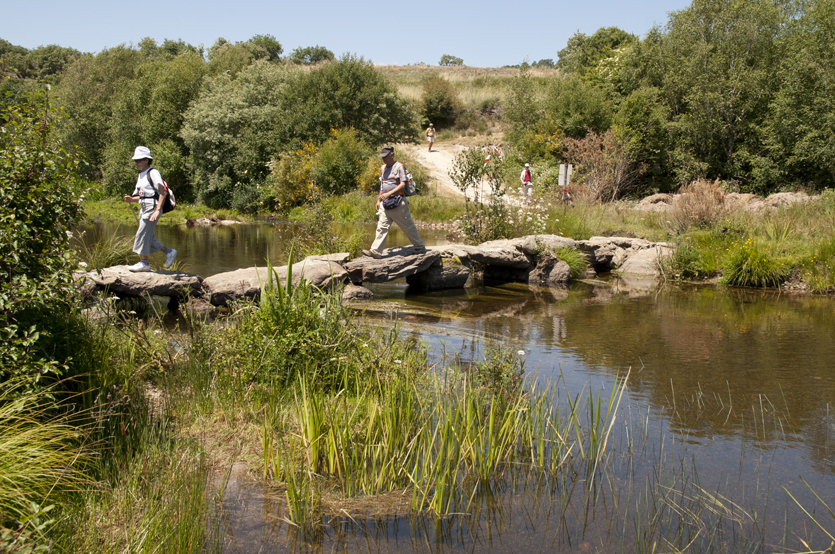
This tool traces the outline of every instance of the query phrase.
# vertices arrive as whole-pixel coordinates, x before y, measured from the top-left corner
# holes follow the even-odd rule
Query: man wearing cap
[[[431,122],[425,132],[425,137],[429,143],[429,152],[431,152],[435,140],[436,132],[432,123]]]
[[[521,185],[523,196],[526,196],[527,201],[530,201],[532,196],[532,183],[530,167],[528,163],[525,163],[520,178],[522,185]]]
[[[407,182],[405,167],[394,159],[394,147],[384,145],[379,154],[383,161],[380,178],[381,186],[375,206],[378,216],[378,222],[375,239],[370,249],[362,251],[364,255],[378,259],[382,257],[387,237],[392,221],[396,222],[414,246],[414,253],[423,253],[426,249],[413,221],[408,206],[408,202],[404,195]]]
[[[165,254],[165,269],[170,268],[176,258],[177,250],[166,247],[155,238],[155,227],[161,214],[167,191],[160,174],[156,169],[151,168],[152,158],[150,150],[142,145],[135,148],[133,159],[139,174],[133,194],[123,196],[124,200],[129,203],[134,202],[140,205],[139,225],[134,244],[133,251],[140,255],[140,261],[128,268],[132,272],[150,272],[149,254],[162,249]]]

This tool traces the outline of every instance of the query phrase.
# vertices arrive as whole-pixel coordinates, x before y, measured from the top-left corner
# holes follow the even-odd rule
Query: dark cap
[[[380,149],[380,152],[379,157],[384,158],[388,156],[389,154],[393,154],[394,150],[393,146],[386,145]]]

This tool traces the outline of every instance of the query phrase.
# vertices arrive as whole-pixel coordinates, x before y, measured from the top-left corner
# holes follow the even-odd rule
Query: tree
[[[443,54],[439,62],[439,66],[464,66],[462,58],[455,57],[447,54]]]
[[[189,164],[193,171],[192,180],[196,198],[213,207],[228,207],[237,201],[242,207],[251,200],[251,193],[256,184],[262,181],[268,171],[267,162],[277,153],[281,151],[278,133],[281,116],[280,106],[284,92],[295,70],[288,67],[261,60],[245,68],[235,77],[227,73],[204,79],[199,97],[186,111],[181,136],[189,152]]]
[[[558,52],[558,60],[556,64],[556,68],[567,74],[576,73],[582,74],[591,68],[597,66],[600,61],[613,55],[615,51],[638,41],[637,37],[616,27],[599,28],[591,37],[577,31],[568,41],[566,47]]]
[[[188,151],[180,135],[186,110],[197,97],[207,69],[202,57],[195,53],[187,52],[169,60],[163,57],[141,63],[136,70],[136,76],[129,86],[123,87],[114,97],[109,133],[110,137],[105,148],[102,176],[106,188],[115,195],[123,194],[125,187],[135,179],[135,169],[129,155],[136,146],[141,144],[150,147],[155,159],[155,165],[166,179],[176,186],[178,197],[184,201],[192,198],[185,161],[188,156]]]
[[[280,55],[283,51],[283,48],[279,41],[273,36],[269,34],[264,35],[254,35],[248,42],[251,44],[264,50],[267,54],[266,59],[269,61],[276,61],[280,60]]]
[[[787,52],[780,65],[781,81],[780,86],[771,103],[766,125],[770,151],[781,167],[781,180],[809,186],[824,187],[835,187],[835,3],[831,0],[817,0],[807,4],[807,10],[791,23],[785,42]]]
[[[154,59],[161,58],[169,60],[181,55],[189,53],[197,54],[202,57],[204,52],[203,51],[202,45],[198,48],[182,40],[175,40],[165,39],[161,45],[157,46],[156,41],[150,37],[144,37],[138,44],[140,52],[148,59]]]
[[[531,67],[546,69],[553,69],[556,65],[553,59],[542,59],[531,64]]]
[[[776,72],[780,55],[778,40],[786,15],[778,4],[771,0],[753,0],[746,2],[731,2],[727,0],[695,0],[689,8],[672,14],[656,51],[661,58],[658,62],[664,69],[654,73],[661,81],[659,85],[671,107],[670,137],[673,144],[672,159],[678,182],[684,183],[697,178],[736,178],[747,191],[763,191],[777,178],[766,155],[762,125],[778,83]]]
[[[415,122],[409,102],[399,96],[394,85],[369,62],[347,53],[334,63],[325,64],[312,71],[301,71],[294,74],[281,96],[279,142],[286,148],[298,148],[302,141],[320,143],[328,139],[332,129],[354,128],[361,140],[372,145],[413,139]]]
[[[328,49],[317,45],[303,48],[301,47],[295,49],[290,56],[290,60],[294,63],[298,64],[309,65],[324,61],[330,61],[335,59],[334,53]]]
[[[56,101],[66,109],[68,116],[56,122],[56,128],[62,143],[70,147],[78,148],[87,163],[82,169],[87,177],[94,177],[103,165],[105,148],[111,137],[110,129],[113,115],[113,105],[116,97],[129,87],[141,60],[141,52],[124,46],[118,46],[101,52],[97,55],[85,54],[74,63],[68,67],[54,94]]]
[[[564,135],[577,139],[583,138],[589,130],[601,135],[610,128],[613,114],[611,103],[607,99],[605,93],[598,88],[586,84],[578,77],[573,76],[565,78],[558,78],[551,81],[543,103],[545,114]]]

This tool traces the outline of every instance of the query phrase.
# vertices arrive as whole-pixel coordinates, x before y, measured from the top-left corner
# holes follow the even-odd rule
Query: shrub
[[[70,299],[74,297],[71,274],[72,264],[67,234],[81,217],[81,207],[69,184],[76,176],[79,159],[63,150],[56,141],[52,129],[56,113],[49,108],[45,95],[35,94],[26,105],[7,107],[0,118],[6,121],[0,132],[0,237],[0,340],[3,344],[0,354],[0,382],[13,377],[25,382],[24,391],[39,384],[48,375],[59,376],[66,361],[60,357],[64,348],[58,343],[63,339],[58,334],[62,317],[70,313]]]
[[[314,185],[324,192],[335,194],[342,194],[355,189],[361,186],[361,180],[367,167],[369,157],[373,156],[373,150],[360,139],[353,128],[341,130],[332,130],[332,137],[320,146],[311,166],[311,178]]]
[[[278,160],[272,160],[269,165],[271,170],[263,187],[265,201],[271,209],[284,210],[302,204],[309,198],[313,191],[312,168],[317,151],[315,145],[304,143],[301,148],[295,151],[286,153]]]
[[[720,187],[718,180],[713,182],[703,179],[699,179],[682,187],[675,199],[672,207],[669,212],[669,218],[676,232],[681,233],[692,227],[708,227],[717,223],[725,214],[724,193]]]
[[[565,138],[566,160],[575,165],[574,179],[594,201],[612,201],[636,190],[639,184],[639,178],[643,172],[643,166],[633,162],[623,143],[618,140],[610,129],[601,135],[591,131],[582,139]]]
[[[456,186],[465,195],[465,213],[458,218],[461,231],[467,242],[471,244],[479,244],[486,241],[512,237],[514,232],[512,218],[508,216],[508,205],[504,199],[504,173],[500,163],[494,160],[489,163],[484,163],[490,147],[474,147],[460,153],[454,161],[450,176]],[[483,192],[484,187],[489,187],[489,192]]]
[[[450,82],[439,76],[434,76],[424,81],[422,94],[420,102],[420,111],[427,124],[431,122],[438,127],[450,127],[454,125],[462,107],[456,90]]]

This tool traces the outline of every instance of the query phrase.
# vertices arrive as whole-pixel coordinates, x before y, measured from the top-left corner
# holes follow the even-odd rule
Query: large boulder
[[[663,258],[668,257],[672,254],[672,249],[662,244],[658,244],[653,248],[649,248],[643,249],[630,253],[626,260],[619,268],[620,273],[624,275],[647,276],[660,276],[660,268]]]
[[[426,270],[433,265],[441,265],[441,254],[434,250],[427,250],[423,253],[406,256],[400,255],[392,255],[391,251],[387,251],[383,258],[377,259],[365,256],[346,263],[344,267],[352,283],[356,284],[367,283],[378,283],[387,282],[395,279],[407,277]]]
[[[207,278],[203,282],[203,287],[212,304],[216,306],[224,306],[233,301],[244,299],[259,299],[262,285],[268,283],[268,267],[251,267],[217,274]]]
[[[556,256],[544,255],[539,257],[535,268],[530,271],[528,278],[528,283],[543,286],[553,286],[564,285],[570,282],[571,278],[571,273],[569,265],[564,261],[559,260]]]
[[[89,271],[85,276],[96,283],[96,288],[122,296],[140,296],[144,295],[173,297],[190,296],[200,296],[202,292],[201,285],[203,281],[202,277],[180,271],[170,271],[166,270],[143,272],[131,272],[126,264],[103,269],[98,273]]]
[[[453,261],[447,261],[441,266],[431,266],[425,271],[414,274],[406,278],[411,290],[430,291],[463,288],[467,282],[470,276],[470,268]]]
[[[350,283],[345,285],[342,294],[342,301],[346,302],[354,300],[368,300],[373,298],[373,292],[366,288],[361,286]]]

